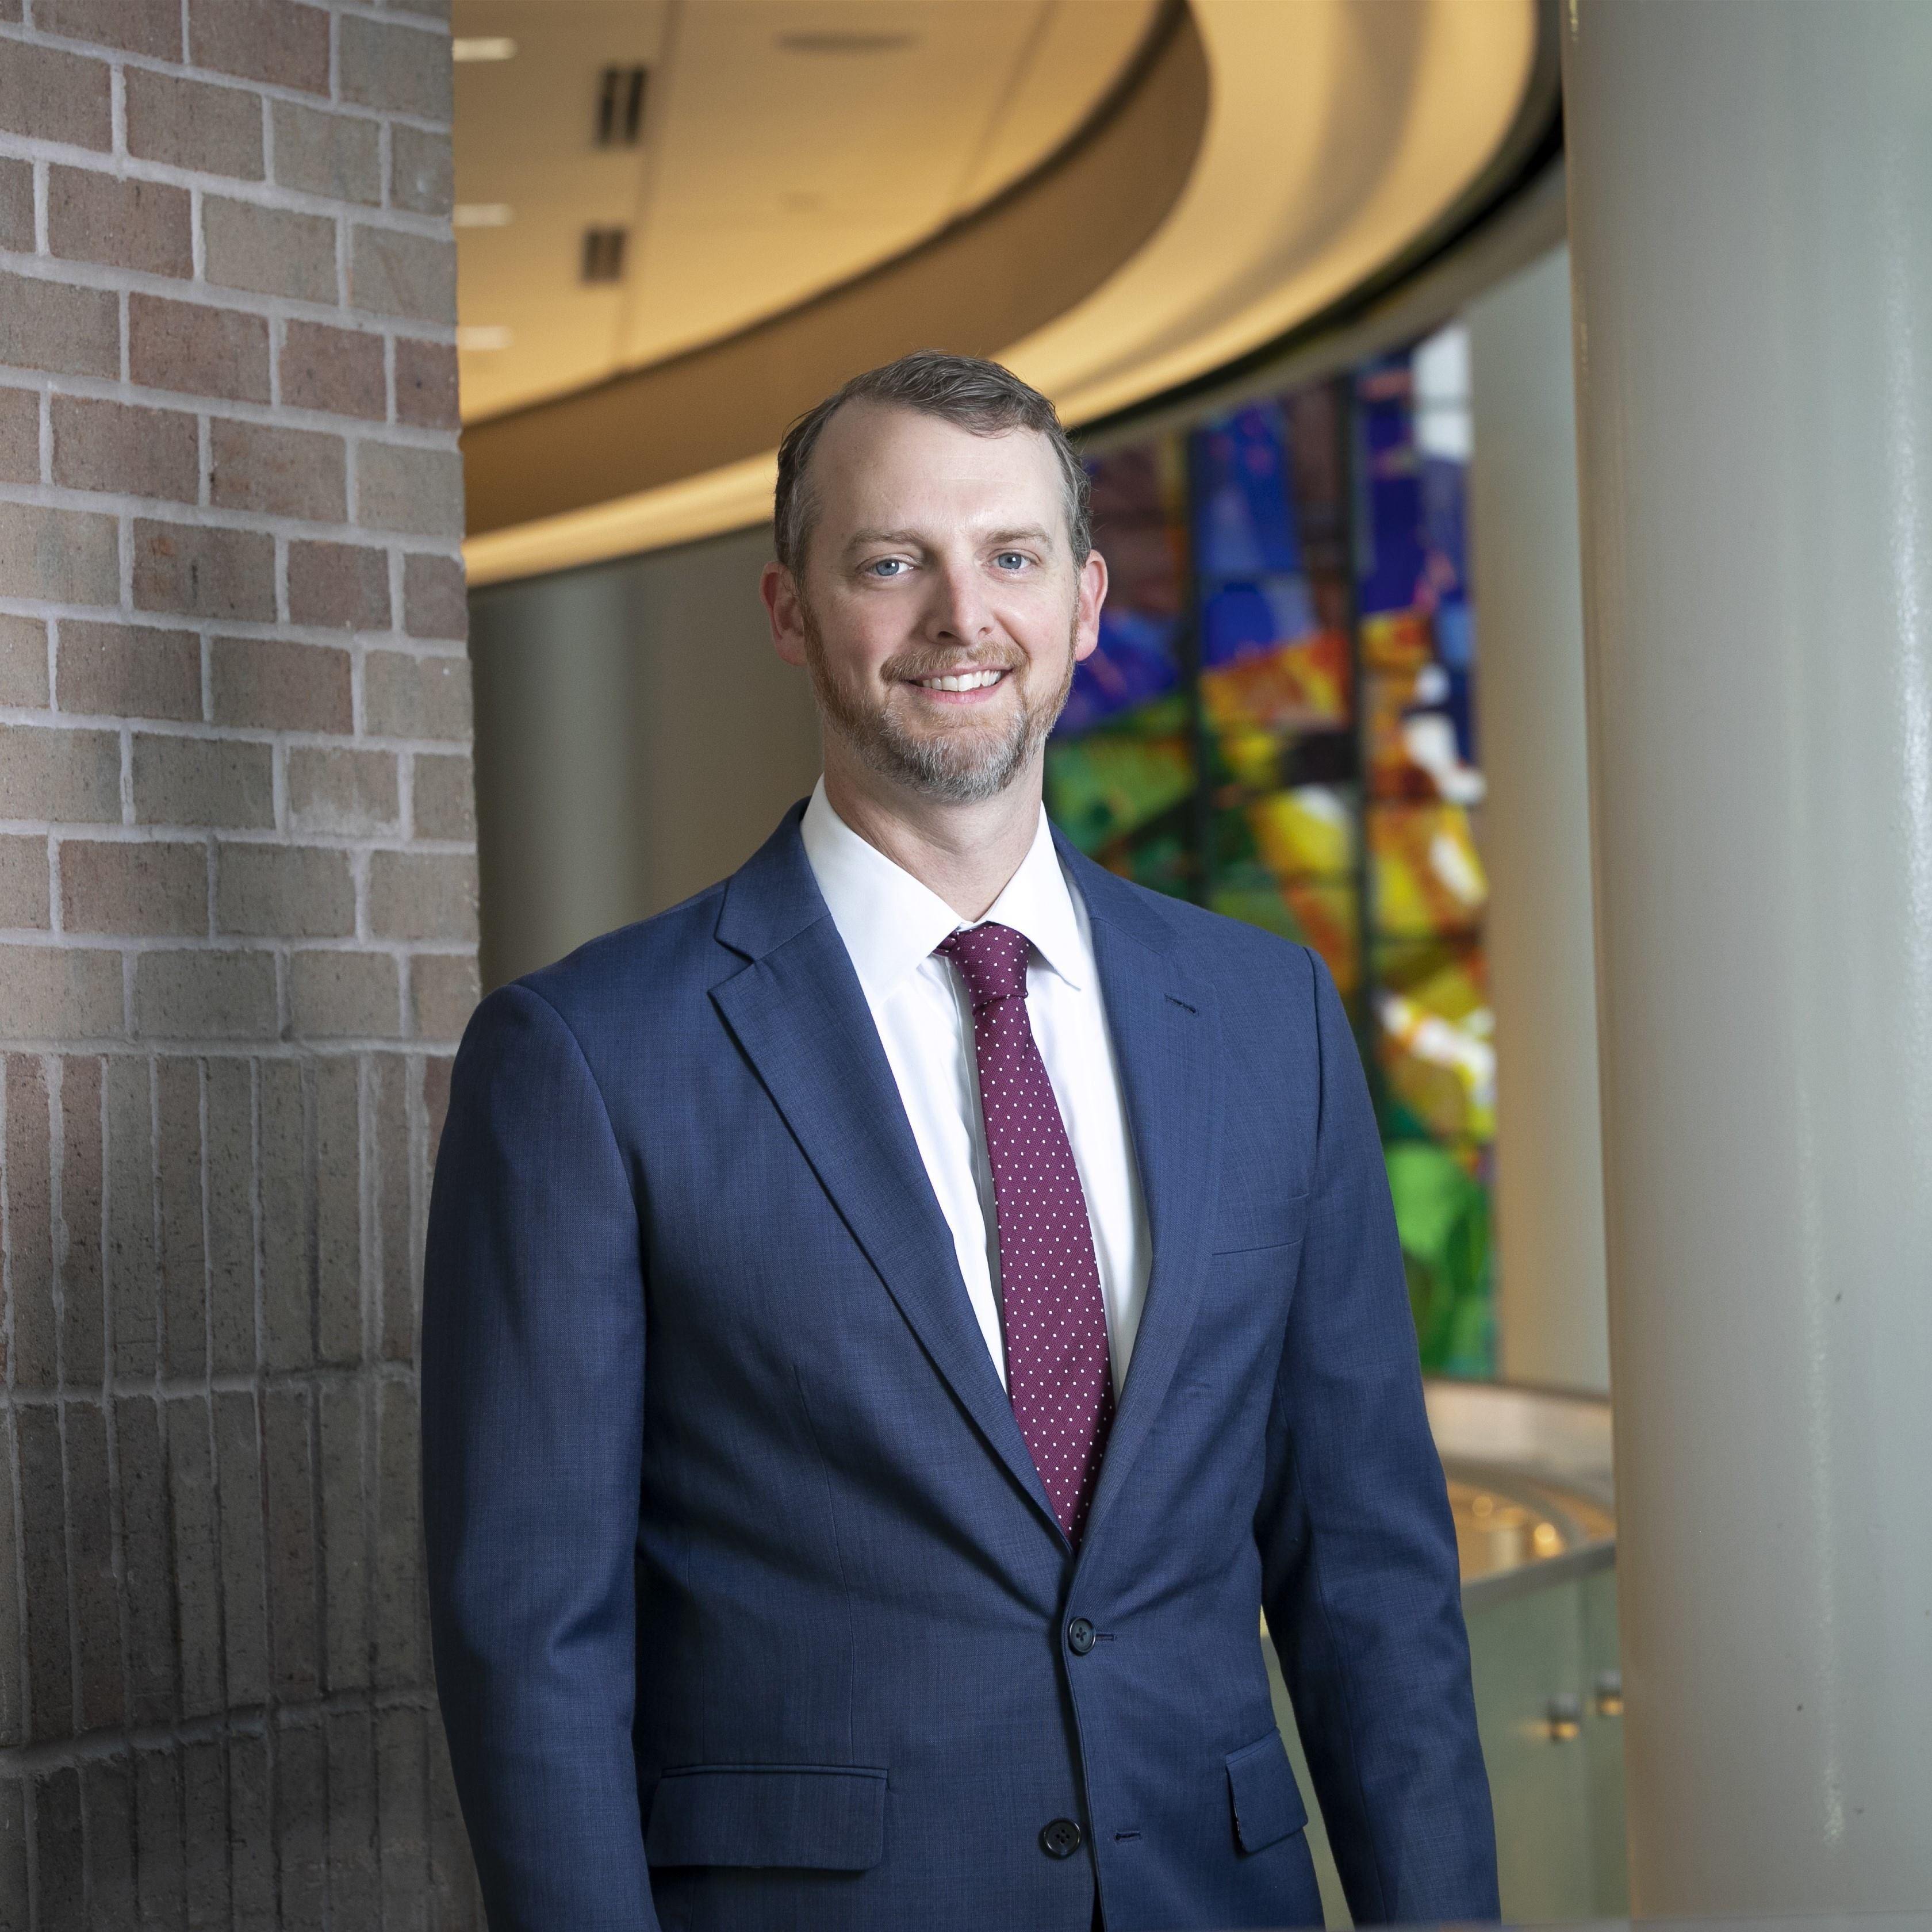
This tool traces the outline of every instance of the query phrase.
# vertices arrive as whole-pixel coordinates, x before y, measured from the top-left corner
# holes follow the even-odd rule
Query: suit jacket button
[[[1084,1618],[1075,1618],[1068,1625],[1066,1640],[1069,1648],[1076,1656],[1085,1656],[1093,1648],[1096,1639],[1095,1628],[1090,1621]]]
[[[1045,1826],[1040,1834],[1041,1847],[1052,1858],[1064,1859],[1072,1856],[1081,1846],[1083,1835],[1078,1824],[1069,1819],[1058,1819]]]

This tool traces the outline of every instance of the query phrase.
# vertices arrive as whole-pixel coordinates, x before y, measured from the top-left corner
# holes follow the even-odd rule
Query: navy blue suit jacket
[[[1087,904],[1152,1228],[1148,1295],[1086,1533],[1076,1552],[1060,1531],[988,1354],[861,989],[803,854],[797,811],[722,885],[490,995],[476,1012],[457,1059],[430,1220],[422,1352],[424,1498],[437,1680],[458,1788],[492,1922],[500,1932],[635,1932],[657,1925],[736,1932],[1089,1932],[1097,1891],[1108,1932],[1321,1923],[1301,1798],[1275,1728],[1258,1624],[1265,1609],[1353,1910],[1362,1922],[1493,1918],[1497,1902],[1490,1798],[1474,1720],[1453,1529],[1430,1430],[1384,1167],[1357,1049],[1327,972],[1305,949],[1132,886],[1060,846]],[[1072,1855],[1052,1856],[1042,1828],[1077,1824]]]

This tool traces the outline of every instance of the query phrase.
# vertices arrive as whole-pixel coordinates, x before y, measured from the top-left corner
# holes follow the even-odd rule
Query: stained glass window
[[[1209,797],[1206,902],[1216,910],[1262,925],[1320,951],[1353,1010],[1360,1001],[1361,865],[1348,572],[1346,398],[1335,386],[1322,385],[1206,424],[1191,439],[1200,696]]]
[[[1464,529],[1470,437],[1466,337],[1454,328],[1352,372],[1092,460],[1095,535],[1112,578],[1099,650],[1077,670],[1067,710],[1048,746],[1048,807],[1082,848],[1122,874],[1310,945],[1328,962],[1356,1027],[1378,1110],[1422,1358],[1431,1370],[1474,1376],[1495,1371],[1489,1210],[1495,1130],[1493,1031],[1482,934],[1486,890],[1478,834],[1484,788],[1474,732],[1474,642]]]
[[[1112,868],[1153,888],[1188,898],[1198,890],[1194,811],[1198,774],[1186,653],[1189,620],[1184,521],[1184,494],[1178,441],[1166,439],[1134,446],[1090,463],[1096,544],[1108,562],[1111,580],[1096,650],[1076,667],[1068,703],[1046,750],[1047,803],[1051,813],[1080,848]]]
[[[1356,373],[1358,611],[1367,784],[1364,817],[1371,876],[1369,928],[1372,1046],[1385,1148],[1424,1364],[1450,1373],[1489,1375],[1496,1364],[1489,1211],[1495,1138],[1495,1061],[1483,922],[1488,893],[1478,834],[1484,784],[1477,761],[1472,706],[1475,639],[1468,584],[1464,514],[1470,443],[1466,336],[1457,328]]]

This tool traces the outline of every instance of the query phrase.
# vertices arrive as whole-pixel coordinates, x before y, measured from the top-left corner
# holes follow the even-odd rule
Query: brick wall
[[[324,6],[296,0],[0,0],[0,1928],[445,1927],[475,1922],[473,1888],[432,1707],[417,1556],[416,1284],[428,1178],[453,1045],[476,993],[474,852],[455,418],[447,0]]]

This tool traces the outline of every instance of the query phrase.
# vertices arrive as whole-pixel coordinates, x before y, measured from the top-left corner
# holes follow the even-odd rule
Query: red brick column
[[[476,992],[473,828],[456,428],[447,0],[321,6],[299,0],[0,0],[0,1926],[447,1927],[474,1922],[473,1892],[434,1714],[416,1550],[416,1277],[428,1178],[452,1047]]]

